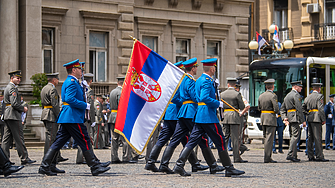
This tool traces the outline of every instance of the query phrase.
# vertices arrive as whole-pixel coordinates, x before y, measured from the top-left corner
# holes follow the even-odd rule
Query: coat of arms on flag
[[[115,127],[114,131],[122,135],[131,147],[138,153],[142,153],[146,146],[149,139],[160,122],[168,105],[182,80],[185,75],[183,71],[140,42],[134,39],[134,43],[127,74],[125,78],[119,103]]]

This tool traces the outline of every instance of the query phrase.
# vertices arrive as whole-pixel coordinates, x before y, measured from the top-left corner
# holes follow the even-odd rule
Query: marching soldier
[[[193,150],[194,147],[200,143],[205,133],[212,139],[218,150],[218,154],[222,163],[225,168],[227,177],[234,175],[240,175],[245,173],[244,171],[240,171],[234,168],[229,157],[227,150],[225,146],[225,136],[224,136],[217,116],[216,111],[218,107],[223,107],[223,102],[216,100],[216,92],[213,79],[211,77],[214,75],[217,58],[214,58],[201,61],[203,64],[203,68],[204,72],[196,82],[195,85],[195,92],[198,103],[198,107],[194,118],[195,123],[191,133],[190,138],[188,142],[180,154],[178,159],[174,168],[174,172],[179,174],[182,176],[190,176],[191,174],[187,173],[184,169],[185,163],[188,157]],[[212,161],[214,162],[216,158],[212,157]],[[207,164],[211,166],[211,162]],[[204,155],[206,160],[205,153]]]
[[[227,145],[230,137],[233,145],[233,150],[234,162],[237,163],[243,163],[248,162],[247,160],[243,160],[240,155],[239,151],[240,149],[240,135],[241,127],[240,129],[241,123],[240,114],[232,109],[232,108],[225,104],[223,105],[224,113],[224,118],[223,122],[225,130],[225,142]],[[236,79],[237,78],[227,78],[228,84],[227,82],[228,88],[228,89],[220,94],[221,95],[221,99],[225,101],[233,107],[238,110],[243,110],[245,107],[241,94],[239,92],[235,91]],[[246,150],[247,150],[246,146],[241,152],[242,153]]]
[[[27,150],[25,146],[23,131],[23,128],[21,120],[21,112],[27,112],[28,108],[21,105],[20,96],[19,96],[17,87],[21,80],[21,70],[16,70],[18,71],[9,72],[10,77],[10,81],[6,88],[4,92],[4,101],[6,108],[4,114],[4,120],[6,125],[4,129],[4,134],[2,142],[2,148],[8,159],[10,155],[9,148],[12,144],[14,138],[16,145],[17,151],[21,160],[22,165],[36,162],[35,160],[31,160],[28,156]]]
[[[273,79],[269,79],[265,81],[264,82],[267,90],[259,96],[258,103],[258,108],[261,112],[261,124],[263,128],[263,132],[265,136],[264,147],[264,163],[275,163],[278,161],[274,161],[271,156],[272,154],[272,147],[275,134],[275,132],[277,124],[276,119],[276,115],[279,111],[279,108],[276,94],[274,92],[273,93],[275,80]]]
[[[84,125],[85,111],[86,109],[90,109],[90,104],[86,103],[84,97],[83,89],[79,82],[79,79],[82,75],[82,68],[78,59],[71,62],[65,64],[62,66],[66,67],[68,75],[67,79],[63,83],[61,95],[63,104],[62,109],[57,119],[57,123],[60,123],[60,128],[57,133],[56,139],[47,152],[44,156],[40,167],[38,173],[43,174],[50,176],[54,176],[58,174],[53,172],[52,172],[50,168],[51,164],[56,165],[56,155],[62,147],[69,139],[72,136],[76,141],[81,148],[87,164],[90,168],[91,172],[93,176],[103,173],[109,170],[108,164],[100,163],[94,154],[90,144],[90,139],[87,132],[86,126]]]
[[[306,124],[302,108],[301,97],[299,93],[301,92],[303,86],[301,81],[294,81],[296,82],[291,82],[292,88],[291,92],[290,92],[285,96],[284,101],[281,107],[280,112],[281,117],[283,121],[286,125],[289,124],[291,132],[290,137],[291,137],[289,149],[286,160],[290,160],[293,162],[300,162],[300,159],[297,158],[297,143],[299,136],[301,132],[300,124],[302,123],[304,127]]]
[[[97,94],[96,97],[96,101],[94,102],[95,114],[96,114],[95,119],[95,126],[94,143],[94,148],[97,149],[105,149],[104,141],[103,136],[103,129],[105,125],[104,113],[106,113],[106,110],[103,109],[103,105],[105,96],[102,94]]]
[[[323,100],[324,96],[320,94],[322,83],[312,83],[313,91],[309,96],[307,96],[302,106],[303,111],[307,118],[308,126],[308,141],[307,145],[308,149],[308,155],[309,161],[317,161],[326,162],[330,160],[324,158],[322,144],[322,125],[326,123],[326,118],[324,110]],[[315,154],[316,158],[314,158],[314,152],[312,148],[314,143],[315,143]]]
[[[120,97],[121,96],[122,86],[124,81],[124,77],[117,77],[118,82],[117,83],[117,87],[110,92],[110,101],[111,113],[109,118],[108,123],[111,123],[112,138],[111,151],[112,149],[111,155],[112,163],[116,164],[117,163],[122,163],[119,158],[118,155],[119,142],[121,141],[123,144],[123,161],[126,162],[136,162],[131,160],[132,156],[132,149],[124,139],[122,136],[115,132],[114,131],[115,127],[115,123],[117,114]]]
[[[4,134],[4,130],[5,124],[3,118],[4,113],[5,109],[5,105],[3,99],[4,98],[3,93],[5,91],[1,90],[0,93],[0,126],[1,142]]]
[[[44,155],[48,151],[52,143],[54,142],[59,126],[56,122],[60,110],[59,103],[59,96],[56,87],[57,86],[59,81],[59,76],[58,78],[59,73],[54,73],[50,74],[46,74],[48,80],[48,84],[42,88],[41,93],[41,102],[43,110],[41,116],[41,122],[42,120],[46,129],[46,137],[44,149]],[[61,156],[59,151],[59,153],[58,162],[69,160],[62,157]],[[53,171],[57,171],[57,169],[53,167],[50,169]]]

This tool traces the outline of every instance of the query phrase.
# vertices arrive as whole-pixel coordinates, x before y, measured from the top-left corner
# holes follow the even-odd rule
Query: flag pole
[[[128,36],[133,39],[135,41],[137,41],[137,39],[130,35]]]

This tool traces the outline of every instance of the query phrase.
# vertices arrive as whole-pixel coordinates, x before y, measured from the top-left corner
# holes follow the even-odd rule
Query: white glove
[[[90,110],[90,104],[88,102],[87,105],[86,109],[89,110]]]
[[[216,83],[217,87],[221,86],[220,85],[220,83],[218,79],[217,78],[214,82]]]
[[[88,85],[86,80],[83,80],[82,83],[83,86],[87,86],[85,87],[88,88],[90,86]]]
[[[223,108],[223,102],[221,101],[219,101],[220,103],[219,107]]]
[[[278,118],[278,114],[276,114],[276,118]]]
[[[91,125],[91,127],[95,127],[96,123],[97,122],[93,122]]]

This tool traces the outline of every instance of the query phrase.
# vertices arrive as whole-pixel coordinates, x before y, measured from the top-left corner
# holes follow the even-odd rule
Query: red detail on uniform
[[[129,67],[128,71],[125,78],[124,85],[130,85],[132,80],[132,68],[133,66],[136,71],[141,71],[144,64],[147,58],[151,52],[151,49],[147,47],[137,40],[133,48],[133,52],[130,60]],[[115,130],[116,129],[122,132],[124,127],[123,127],[125,122],[127,111],[130,93],[131,93],[132,89],[131,87],[123,87],[121,96],[119,101],[123,104],[118,106],[118,111],[123,113],[118,113],[116,120],[115,126]]]
[[[140,73],[136,81],[133,86],[133,92],[139,96],[143,99],[148,102],[154,102],[158,100],[160,98],[161,94],[161,88],[159,84],[154,80],[145,74],[144,73]]]
[[[218,124],[214,123],[216,130],[216,131],[219,136],[221,140],[222,147],[223,151],[225,150],[224,145],[223,139],[221,135],[220,135],[218,131],[217,125]]]
[[[189,139],[188,135],[187,137],[186,135],[187,142],[188,144]]]
[[[82,68],[82,67],[79,62],[77,63],[75,63],[65,67],[67,68],[65,69],[69,69],[75,67]]]
[[[206,147],[209,147],[208,142],[208,140],[204,137],[202,135],[202,140],[203,138],[206,142]]]
[[[216,62],[212,63],[203,63],[203,66],[215,66],[216,64]]]
[[[13,92],[12,95],[13,96],[15,97],[16,96],[16,92]]]
[[[185,68],[192,67],[196,64],[198,63],[196,62],[194,62],[194,63],[186,65],[184,65]]]
[[[89,150],[89,147],[87,142],[85,138],[85,135],[84,135],[80,126],[78,122],[77,124],[79,129],[82,136],[83,136],[83,141],[84,139],[87,150]]]

